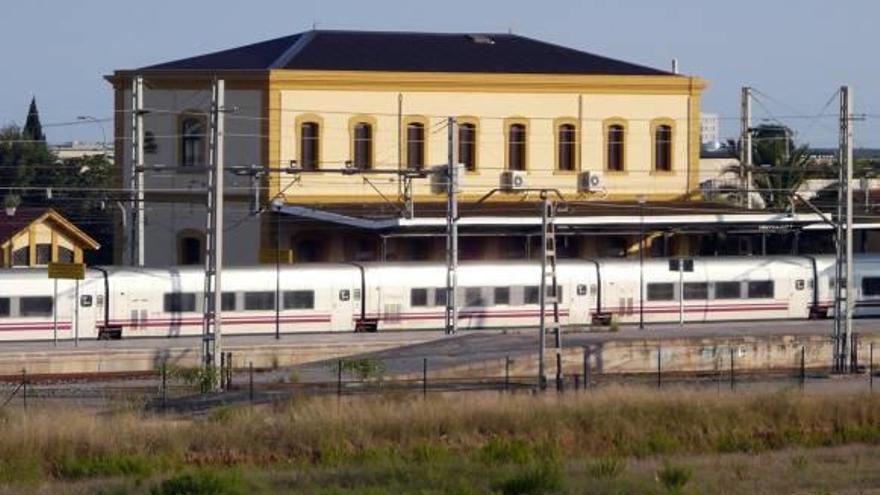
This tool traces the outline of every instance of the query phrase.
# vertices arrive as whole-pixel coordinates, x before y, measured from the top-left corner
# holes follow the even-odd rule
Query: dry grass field
[[[410,394],[369,397],[313,398],[269,406],[220,409],[206,417],[156,416],[123,406],[105,414],[47,407],[5,411],[0,418],[0,493],[210,494],[215,493],[426,494],[669,493],[880,493],[880,397],[869,395],[774,393],[733,394],[669,389],[613,388],[586,394],[440,394],[426,398]]]

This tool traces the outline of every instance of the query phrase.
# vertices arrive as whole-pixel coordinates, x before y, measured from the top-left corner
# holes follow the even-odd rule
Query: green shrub
[[[589,474],[594,478],[599,479],[614,479],[620,476],[626,468],[626,463],[621,457],[607,456],[596,459],[589,464],[588,469]]]
[[[497,484],[495,489],[499,491],[504,495],[539,495],[561,490],[563,486],[563,475],[562,470],[558,463],[542,462],[543,463],[534,464],[511,477]]]
[[[685,467],[676,466],[666,463],[663,468],[658,474],[658,478],[667,490],[671,493],[677,494],[682,493],[685,486],[690,480],[692,476],[691,470]]]
[[[480,449],[478,454],[479,458],[483,463],[491,465],[496,465],[512,463],[521,465],[530,462],[534,456],[533,450],[524,440],[516,439],[493,438]]]
[[[198,471],[182,473],[165,480],[151,490],[151,495],[245,495],[252,492],[237,471],[222,472],[209,470]]]

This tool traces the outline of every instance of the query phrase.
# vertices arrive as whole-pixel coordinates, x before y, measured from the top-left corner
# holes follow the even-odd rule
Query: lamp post
[[[638,195],[637,200],[639,205],[640,221],[639,252],[639,281],[640,285],[639,290],[639,329],[643,331],[644,327],[644,259],[644,207],[646,200],[646,196],[642,194],[643,195]]]
[[[107,145],[106,132],[104,126],[101,121],[95,117],[87,115],[83,115],[77,116],[77,120],[86,121],[92,122],[99,126],[102,134],[102,152],[106,153],[107,149]]]

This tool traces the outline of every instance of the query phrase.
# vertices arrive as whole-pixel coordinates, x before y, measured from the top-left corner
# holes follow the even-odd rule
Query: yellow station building
[[[226,165],[270,169],[257,180],[242,174],[227,178],[227,263],[256,263],[261,253],[280,251],[287,260],[442,259],[445,189],[435,173],[409,181],[395,171],[437,171],[447,164],[450,144],[448,118],[454,118],[453,148],[463,168],[460,179],[461,214],[485,220],[462,225],[463,258],[515,258],[531,255],[539,188],[560,193],[571,215],[638,215],[637,198],[649,206],[689,204],[698,199],[701,95],[708,83],[697,77],[676,74],[512,34],[310,31],[286,37],[133,70],[121,70],[108,77],[115,90],[117,159],[121,184],[128,184],[131,159],[131,80],[136,74],[144,77],[145,164],[155,167],[144,173],[147,192],[147,264],[200,263],[204,228],[203,202],[211,80],[222,77],[226,86]],[[573,230],[562,243],[567,256],[632,255],[634,237],[631,222],[617,232],[583,229],[584,236]],[[658,254],[690,250],[686,236],[671,232],[651,236]],[[118,235],[117,253],[123,253],[127,235]],[[274,200],[284,203],[279,214],[268,206]],[[301,174],[282,170],[289,167],[306,170]],[[254,183],[261,187],[255,201]]]

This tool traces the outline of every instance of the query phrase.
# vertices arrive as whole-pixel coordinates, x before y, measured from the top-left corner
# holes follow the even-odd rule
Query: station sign
[[[48,277],[54,279],[68,279],[81,280],[85,278],[85,263],[48,263]]]

